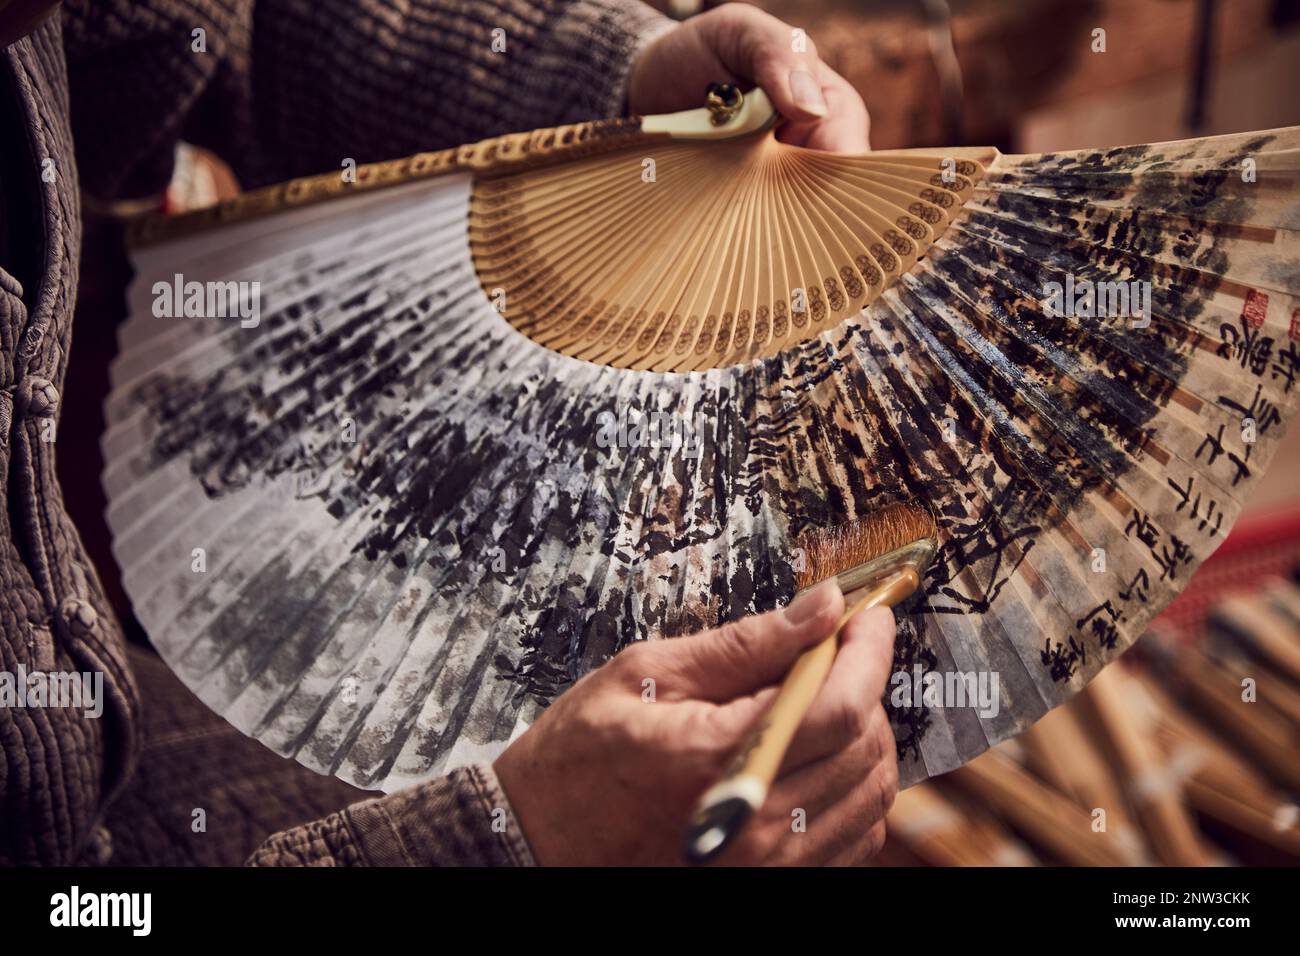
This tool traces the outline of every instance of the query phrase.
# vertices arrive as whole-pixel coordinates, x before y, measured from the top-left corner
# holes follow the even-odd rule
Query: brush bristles
[[[930,511],[922,505],[904,502],[886,506],[862,518],[843,524],[807,532],[796,538],[796,547],[802,551],[802,569],[796,574],[796,586],[801,589],[920,540],[937,538],[937,526]]]

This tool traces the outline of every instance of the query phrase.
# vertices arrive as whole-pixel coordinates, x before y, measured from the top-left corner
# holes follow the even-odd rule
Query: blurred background
[[[1300,112],[1300,0],[758,0],[752,4],[808,32],[823,59],[856,86],[871,112],[874,149],[989,144],[1011,153],[1148,142],[1297,124]],[[718,5],[707,0],[656,0],[650,4],[676,17]],[[1096,30],[1104,30],[1105,52],[1094,51]]]
[[[1300,543],[1300,430],[1293,430],[1232,534],[1136,648],[1069,704],[1051,713],[1030,732],[955,772],[902,793],[889,820],[891,835],[879,865],[1211,865],[1300,863]],[[873,148],[992,144],[1006,152],[1035,152],[1141,143],[1300,124],[1300,0],[761,0],[755,4],[809,33],[823,58],[857,87],[871,110]],[[200,151],[184,148],[165,204],[173,210],[205,205],[238,189],[225,167]],[[82,529],[100,526],[97,468],[62,474],[73,516]],[[715,4],[688,0],[655,0],[652,5],[681,19]],[[95,329],[81,331],[73,363],[93,359]],[[98,406],[90,392],[81,419],[94,428]],[[84,283],[79,311],[96,305],[95,286]],[[108,539],[87,541],[105,568]]]
[[[1293,431],[1233,532],[1132,653],[1020,738],[991,751],[963,769],[902,792],[889,819],[890,837],[878,865],[1294,865],[1300,861],[1300,576],[1300,433]],[[857,87],[871,112],[873,149],[980,144],[1026,153],[1151,142],[1300,124],[1300,0],[759,0],[755,5],[808,32],[823,59]],[[653,5],[680,18],[715,4],[661,0]]]

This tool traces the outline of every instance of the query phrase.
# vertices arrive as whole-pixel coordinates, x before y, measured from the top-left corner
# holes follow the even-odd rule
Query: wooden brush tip
[[[881,508],[861,518],[838,525],[811,530],[796,538],[797,553],[801,553],[802,562],[796,576],[797,587],[801,589],[918,541],[937,538],[938,527],[928,507],[914,502],[899,502]]]

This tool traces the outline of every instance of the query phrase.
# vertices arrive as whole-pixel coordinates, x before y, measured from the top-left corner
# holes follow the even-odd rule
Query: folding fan
[[[170,667],[211,707],[278,752],[367,788],[394,789],[460,763],[492,757],[573,681],[634,640],[680,635],[776,606],[791,598],[799,556],[786,542],[902,498],[925,501],[938,518],[942,545],[921,593],[900,611],[895,670],[912,676],[997,674],[992,707],[942,707],[922,697],[890,702],[905,783],[951,769],[1030,724],[1127,648],[1226,534],[1296,405],[1300,128],[1116,149],[1024,156],[965,149],[827,155],[779,142],[765,96],[718,91],[706,111],[558,127],[290,183],[137,229],[136,277],[107,409],[105,482],[116,554],[137,614]]]

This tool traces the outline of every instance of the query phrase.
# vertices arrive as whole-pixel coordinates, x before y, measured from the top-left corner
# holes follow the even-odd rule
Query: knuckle
[[[657,641],[639,640],[623,648],[609,663],[614,683],[620,690],[640,694],[645,690],[647,679],[655,681],[656,693],[662,692],[669,675],[665,674],[665,657]]]
[[[780,847],[784,834],[779,824],[754,820],[736,843],[730,855],[724,861],[730,865],[750,866],[758,865],[771,860]]]
[[[757,19],[756,14],[759,12],[746,3],[740,2],[728,2],[721,5],[718,9],[726,11],[725,15],[739,21],[748,21],[752,19]]]
[[[552,728],[555,738],[575,742],[575,752],[600,752],[613,741],[621,741],[623,728],[620,721],[611,720],[609,710],[600,694],[569,694],[545,714],[544,718],[553,719]]]
[[[719,629],[717,644],[722,660],[728,665],[742,671],[750,670],[755,661],[755,645],[759,636],[760,628],[757,617],[747,617],[736,621],[725,622]]]
[[[871,709],[867,717],[867,726],[863,732],[867,742],[869,759],[874,763],[883,762],[895,749],[893,732],[883,706],[877,702]]]
[[[884,847],[887,837],[886,822],[882,819],[877,821],[868,829],[864,843],[864,859],[869,859],[876,856]]]
[[[892,611],[889,607],[878,606],[855,615],[849,624],[849,635],[851,639],[858,640],[876,641],[883,646],[887,643],[891,645],[896,626]]]
[[[899,772],[897,760],[892,758],[883,762],[879,771],[879,807],[881,814],[887,813],[892,807],[897,797],[899,782]]]
[[[866,735],[870,724],[870,716],[868,707],[860,701],[851,700],[842,702],[837,709],[834,723],[838,737],[846,745],[858,740]]]
[[[755,848],[757,861],[771,861],[780,854],[783,848],[788,850],[797,848],[790,845],[794,842],[788,824],[788,818],[779,817],[762,826],[755,828],[757,830]]]
[[[894,804],[898,792],[899,780],[899,766],[895,756],[892,752],[885,759],[873,761],[858,790],[858,808],[870,822],[884,818]]]
[[[749,21],[751,10],[746,4],[735,2],[724,3],[701,15],[701,17],[710,17],[716,24],[730,27],[738,27],[745,24]]]
[[[767,78],[777,77],[781,72],[781,54],[765,44],[761,47],[755,39],[753,52],[750,61],[753,66],[755,79],[760,77]]]
[[[733,730],[728,724],[722,711],[715,707],[701,707],[688,714],[684,725],[681,746],[715,771],[731,757],[731,751],[735,742]]]
[[[649,664],[650,646],[646,641],[637,641],[628,645],[618,652],[614,660],[617,667],[627,673],[631,673],[646,669]]]

